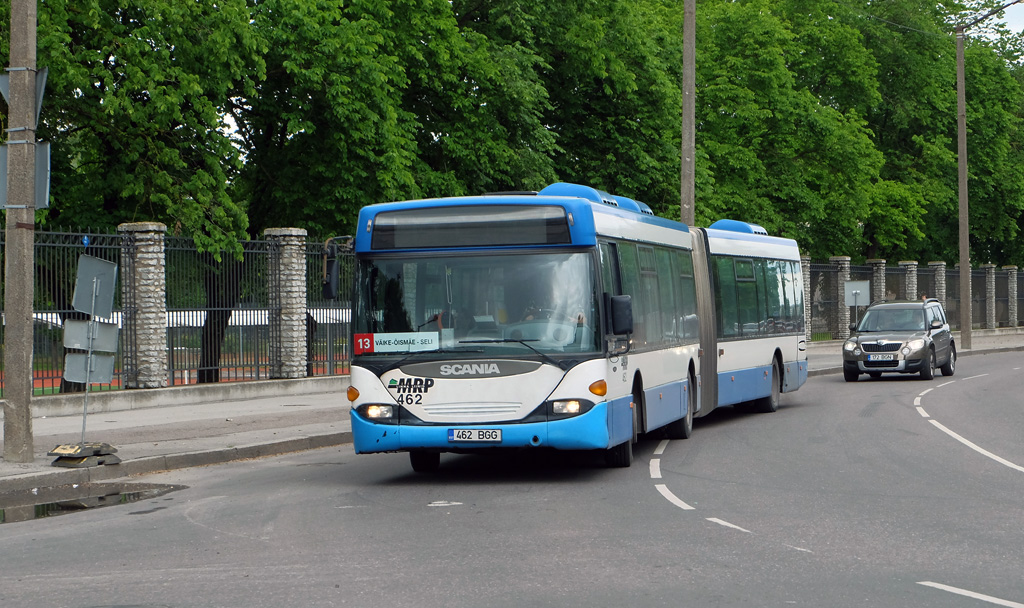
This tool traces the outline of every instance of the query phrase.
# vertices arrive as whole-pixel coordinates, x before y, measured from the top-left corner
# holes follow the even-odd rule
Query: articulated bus
[[[767,235],[756,225],[725,219],[704,230],[657,217],[642,203],[581,185],[556,183],[536,193],[507,193],[370,205],[360,211],[354,243],[356,262],[352,320],[351,421],[356,453],[408,451],[414,471],[436,470],[443,452],[466,453],[491,449],[602,450],[608,466],[630,467],[637,436],[661,429],[670,438],[689,438],[695,417],[704,416],[720,405],[747,404],[764,411],[776,410],[781,393],[797,390],[807,379],[802,278],[796,242]]]

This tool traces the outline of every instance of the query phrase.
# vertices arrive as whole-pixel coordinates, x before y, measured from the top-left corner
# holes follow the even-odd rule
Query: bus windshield
[[[593,254],[583,252],[362,258],[357,265],[353,323],[354,333],[353,355],[407,356],[411,353],[432,351],[481,353],[485,356],[543,356],[566,352],[577,353],[598,351],[598,324]]]

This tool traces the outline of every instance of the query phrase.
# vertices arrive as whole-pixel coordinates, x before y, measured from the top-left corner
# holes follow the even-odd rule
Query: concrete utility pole
[[[695,224],[695,4],[696,0],[684,0],[683,47],[682,104],[681,182],[681,221],[689,226]]]
[[[35,191],[36,54],[37,0],[11,0],[8,125],[7,134],[8,169],[4,279],[4,314],[6,322],[4,337],[4,443],[3,458],[9,462],[28,463],[33,461],[33,444],[31,402],[33,387],[32,352],[33,266]]]

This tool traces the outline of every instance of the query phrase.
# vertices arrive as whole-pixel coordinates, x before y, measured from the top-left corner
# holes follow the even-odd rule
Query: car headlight
[[[856,341],[852,340],[849,340],[845,342],[843,347],[845,351],[854,351],[858,346]]]
[[[915,339],[908,342],[905,347],[913,351],[921,350],[925,348],[925,341],[922,339]]]

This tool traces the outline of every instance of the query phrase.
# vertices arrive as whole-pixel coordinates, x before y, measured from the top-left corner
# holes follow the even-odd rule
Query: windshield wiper
[[[411,351],[399,360],[386,366],[381,373],[385,373],[399,367],[414,356],[424,354],[443,354],[466,353],[482,353],[482,349],[466,349],[438,348],[436,349]]]
[[[529,344],[529,342],[536,342],[540,340],[536,339],[523,339],[501,338],[493,339],[463,340],[458,341],[461,344],[486,344],[509,343],[518,343],[528,348],[535,353],[540,356],[543,360],[564,370],[568,369],[563,363],[553,358]]]

